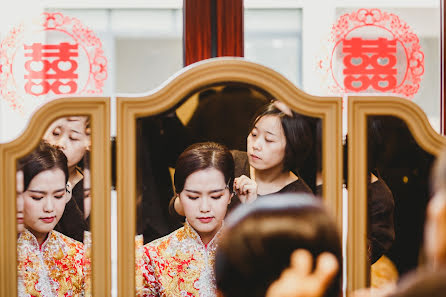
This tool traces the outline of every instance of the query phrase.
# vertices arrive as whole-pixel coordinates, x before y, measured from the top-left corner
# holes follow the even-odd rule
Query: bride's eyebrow
[[[45,194],[48,192],[44,191],[30,189],[28,191],[32,193],[41,194]],[[60,188],[62,189],[58,189],[54,191],[52,192],[54,193],[61,192],[67,190],[64,188]]]
[[[208,193],[210,193],[213,194],[211,193],[221,192],[225,190],[226,188],[225,186],[225,188],[213,190]]]
[[[46,192],[44,191],[35,190],[29,189],[28,191],[32,193],[41,194],[46,194]]]
[[[225,190],[227,188],[225,187],[226,188],[212,190],[207,193],[213,194],[211,193],[221,192]],[[184,189],[185,191],[196,194],[201,194],[202,192],[194,190],[186,189]]]

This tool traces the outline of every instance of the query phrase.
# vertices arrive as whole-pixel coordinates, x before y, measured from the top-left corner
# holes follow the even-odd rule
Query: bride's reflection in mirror
[[[144,245],[142,253],[142,261],[137,259],[137,270],[140,268],[139,278],[137,274],[137,296],[215,296],[215,280],[213,267],[215,260],[215,255],[228,206],[233,195],[232,190],[234,179],[234,161],[227,147],[213,142],[205,142],[191,145],[179,156],[174,176],[175,193],[183,207],[187,219],[183,226],[168,235]],[[138,283],[140,277],[142,282]]]
[[[18,237],[17,244],[18,274],[18,296],[59,296],[74,295],[79,296],[84,294],[85,284],[84,266],[85,261],[83,244],[54,230],[63,215],[67,203],[70,198],[67,192],[67,185],[69,178],[69,172],[67,158],[61,150],[42,140],[39,145],[29,154],[19,161],[17,176],[17,197]]]

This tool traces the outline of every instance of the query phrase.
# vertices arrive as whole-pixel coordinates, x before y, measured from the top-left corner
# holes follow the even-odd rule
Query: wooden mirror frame
[[[348,97],[348,133],[349,137],[348,146],[348,190],[349,194],[348,205],[347,255],[347,292],[366,287],[368,283],[369,268],[366,250],[367,242],[367,151],[367,116],[396,116],[404,121],[420,147],[434,156],[438,156],[446,146],[446,138],[437,133],[431,126],[426,115],[420,107],[408,99],[387,96],[365,97]]]
[[[214,58],[190,65],[172,77],[159,88],[143,96],[137,97],[117,97],[117,148],[118,238],[118,296],[135,296],[135,252],[134,239],[136,227],[136,122],[137,118],[159,114],[176,106],[188,95],[206,86],[227,83],[241,83],[256,86],[268,92],[277,99],[282,101],[294,110],[305,115],[321,118],[323,123],[323,184],[324,201],[329,210],[336,219],[338,227],[342,231],[342,101],[340,97],[318,97],[307,94],[302,91],[280,74],[269,68],[238,58]]]
[[[51,123],[61,117],[81,115],[90,116],[91,134],[91,154],[90,165],[91,171],[99,174],[92,174],[91,178],[92,198],[91,222],[92,240],[92,296],[111,296],[111,271],[110,228],[111,223],[110,212],[111,162],[110,127],[110,109],[109,98],[65,98],[52,101],[46,104],[36,111],[30,120],[26,129],[18,138],[11,142],[0,145],[0,228],[1,232],[0,249],[0,296],[5,297],[17,296],[17,266],[16,195],[16,164],[17,160],[28,154],[36,147]],[[14,199],[6,199],[6,197],[14,197]]]

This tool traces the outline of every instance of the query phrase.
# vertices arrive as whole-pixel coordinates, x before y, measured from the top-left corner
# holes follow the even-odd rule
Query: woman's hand
[[[281,111],[285,114],[291,117],[293,116],[292,110],[284,103],[280,101],[276,100],[273,103],[275,107]]]
[[[242,203],[249,203],[255,201],[257,198],[257,185],[255,181],[244,175],[234,179],[234,183],[233,188],[234,191],[237,195]]]
[[[292,253],[290,261],[290,267],[284,270],[278,280],[275,281],[271,284],[266,293],[266,297],[320,297],[325,295],[327,289],[328,289],[337,273],[339,266],[337,259],[333,254],[326,252],[323,253],[318,256],[315,270],[312,272],[313,262],[313,257],[309,251],[302,249],[298,249]]]

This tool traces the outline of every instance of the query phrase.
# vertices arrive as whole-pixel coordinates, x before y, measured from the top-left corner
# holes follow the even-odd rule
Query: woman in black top
[[[257,195],[261,196],[275,193],[296,192],[312,193],[311,189],[295,171],[301,167],[313,146],[313,139],[311,129],[307,118],[292,111],[281,102],[276,101],[263,107],[254,118],[247,140],[247,152],[233,151],[233,155],[235,163],[235,176],[240,176],[234,180],[234,190],[240,199],[233,199],[232,206],[240,202],[248,202],[256,199]]]

